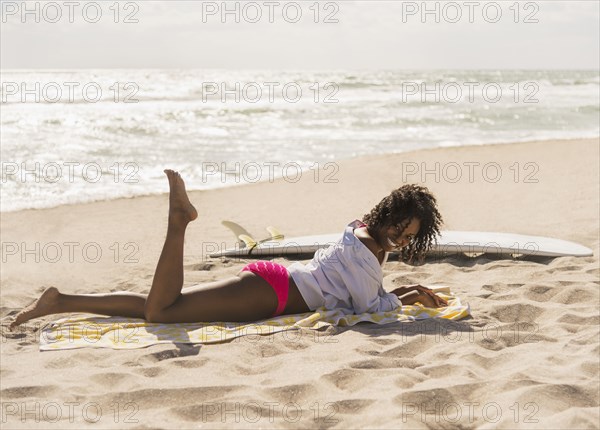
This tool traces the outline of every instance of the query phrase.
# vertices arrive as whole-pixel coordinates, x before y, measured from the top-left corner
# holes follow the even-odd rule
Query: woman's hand
[[[411,285],[409,286],[402,286],[392,291],[395,295],[401,296],[413,291],[416,292],[402,299],[401,298],[403,304],[410,305],[419,302],[426,307],[443,307],[448,306],[447,301],[435,294],[431,289],[418,285]]]

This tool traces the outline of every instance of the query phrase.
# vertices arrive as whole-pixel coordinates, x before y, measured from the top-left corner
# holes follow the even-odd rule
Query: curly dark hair
[[[413,184],[406,184],[393,191],[376,205],[369,213],[364,215],[362,221],[367,224],[367,231],[372,237],[376,230],[394,225],[400,225],[403,233],[412,218],[418,218],[420,222],[420,229],[412,242],[401,250],[400,259],[411,264],[415,258],[422,264],[426,253],[432,246],[440,232],[440,227],[443,222],[442,217],[437,208],[437,200],[426,187]]]

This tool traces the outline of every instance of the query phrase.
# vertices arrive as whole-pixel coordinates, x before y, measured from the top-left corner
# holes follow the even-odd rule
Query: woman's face
[[[406,246],[415,238],[419,231],[420,227],[420,220],[417,218],[412,218],[407,226],[407,221],[403,221],[403,225],[391,225],[384,227],[380,230],[378,242],[385,252],[397,251]],[[406,227],[403,232],[402,228],[406,225]]]

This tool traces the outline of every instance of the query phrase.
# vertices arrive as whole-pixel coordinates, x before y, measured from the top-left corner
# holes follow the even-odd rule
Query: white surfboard
[[[555,257],[564,256],[593,256],[592,250],[577,243],[554,238],[507,233],[470,231],[442,231],[435,245],[430,250],[427,254],[451,254],[455,253],[476,254],[484,253]],[[341,239],[342,233],[316,235],[285,238],[274,227],[268,227],[269,232],[273,238],[275,231],[277,239],[269,238],[259,241],[255,241],[248,235],[241,235],[245,240],[240,241],[235,247],[222,250],[208,255],[212,257],[274,256],[285,255],[312,254],[317,250],[334,244]],[[235,232],[246,231],[241,227],[234,223],[227,221],[222,223]],[[237,226],[233,230],[232,225]]]

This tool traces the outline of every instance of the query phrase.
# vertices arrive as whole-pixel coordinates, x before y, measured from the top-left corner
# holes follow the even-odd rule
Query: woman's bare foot
[[[198,214],[195,208],[191,203],[187,195],[184,182],[179,173],[169,169],[164,170],[168,178],[170,187],[169,204],[169,218],[170,222],[180,223],[185,225],[197,218]]]
[[[19,325],[32,319],[55,313],[57,313],[57,300],[60,294],[57,288],[53,287],[48,287],[36,301],[21,310],[15,317],[14,321],[9,325],[9,329],[12,330]]]

